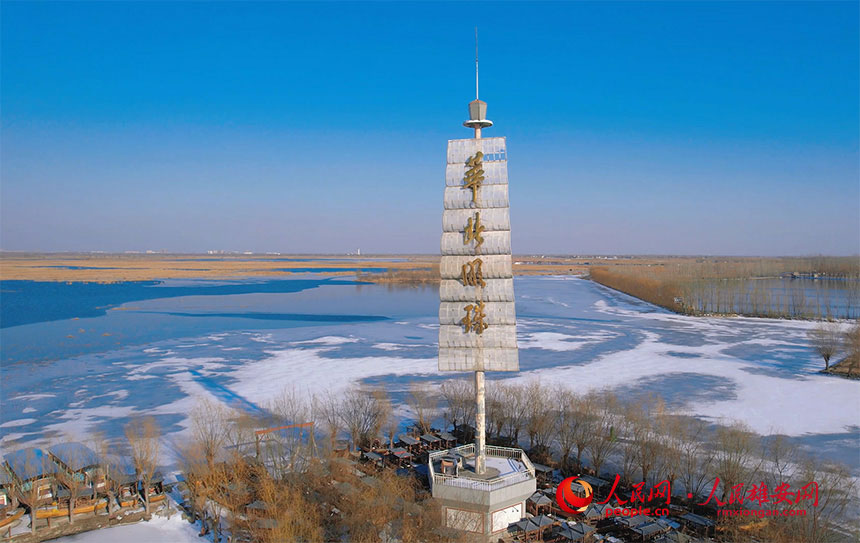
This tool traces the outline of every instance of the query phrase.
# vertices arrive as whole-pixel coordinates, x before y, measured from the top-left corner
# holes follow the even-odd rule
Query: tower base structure
[[[491,446],[485,448],[486,471],[479,475],[475,470],[476,453],[474,443],[450,449],[431,453],[429,459],[429,477],[433,497],[441,506],[442,524],[448,528],[459,530],[485,537],[489,542],[504,534],[510,524],[522,520],[526,515],[525,501],[536,491],[535,468],[522,449]]]

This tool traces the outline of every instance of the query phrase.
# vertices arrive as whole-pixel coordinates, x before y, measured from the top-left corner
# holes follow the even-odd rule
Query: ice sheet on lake
[[[587,334],[577,335],[563,334],[555,332],[536,332],[532,333],[521,333],[518,337],[518,345],[520,349],[540,349],[554,351],[571,351],[576,350],[585,345],[611,339],[613,335],[604,333],[598,334]]]
[[[855,457],[860,426],[860,383],[818,373],[824,364],[808,345],[807,332],[814,324],[807,322],[741,318],[699,318],[676,315],[584,280],[568,278],[515,278],[519,319],[520,374],[489,374],[489,379],[535,379],[580,390],[611,388],[630,396],[643,388],[660,391],[684,411],[712,421],[741,420],[763,435],[778,432],[797,437],[806,447],[816,447],[816,434],[827,441],[826,454]],[[239,409],[258,413],[285,388],[308,393],[335,392],[357,382],[387,386],[400,413],[410,413],[405,404],[409,382],[440,382],[457,376],[437,373],[435,357],[437,331],[435,303],[410,307],[408,314],[391,313],[391,321],[313,324],[296,328],[232,330],[205,334],[52,361],[39,362],[38,372],[25,362],[2,367],[3,408],[0,412],[0,435],[4,444],[11,440],[32,441],[68,434],[82,438],[96,431],[118,438],[131,416],[155,415],[170,440],[178,439],[187,428],[187,418],[198,396],[207,396]],[[360,295],[369,312],[381,314],[424,301],[408,290],[391,290],[365,286]],[[289,307],[271,306],[272,311],[289,311]],[[182,344],[182,357],[174,354]],[[860,461],[853,466],[860,473]]]

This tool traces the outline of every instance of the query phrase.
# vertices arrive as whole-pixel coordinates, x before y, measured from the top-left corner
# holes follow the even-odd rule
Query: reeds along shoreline
[[[388,284],[393,284],[406,286],[419,285],[438,285],[440,281],[440,273],[438,263],[426,268],[408,269],[395,269],[380,273],[357,273],[357,280],[375,283]]]
[[[655,265],[641,266],[593,267],[590,276],[596,282],[679,313],[692,315],[715,314],[733,314],[757,317],[809,319],[860,319],[860,265],[855,257],[819,257],[806,259],[761,259],[670,261]],[[768,284],[767,280],[781,281],[780,285]]]

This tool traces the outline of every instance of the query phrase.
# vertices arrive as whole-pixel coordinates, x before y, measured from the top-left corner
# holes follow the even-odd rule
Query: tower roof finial
[[[481,129],[492,126],[494,124],[486,118],[486,112],[487,104],[479,99],[479,77],[478,54],[478,30],[476,25],[475,30],[475,71],[476,97],[474,101],[470,102],[469,107],[469,119],[462,124],[467,127],[475,130],[475,138],[481,138]]]

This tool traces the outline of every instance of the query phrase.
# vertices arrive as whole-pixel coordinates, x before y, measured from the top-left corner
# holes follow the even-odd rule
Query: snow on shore
[[[202,539],[197,536],[197,527],[182,519],[180,513],[174,513],[170,518],[154,515],[151,520],[132,524],[100,529],[65,537],[60,539],[63,543],[113,543],[119,541],[123,543],[200,543]]]

